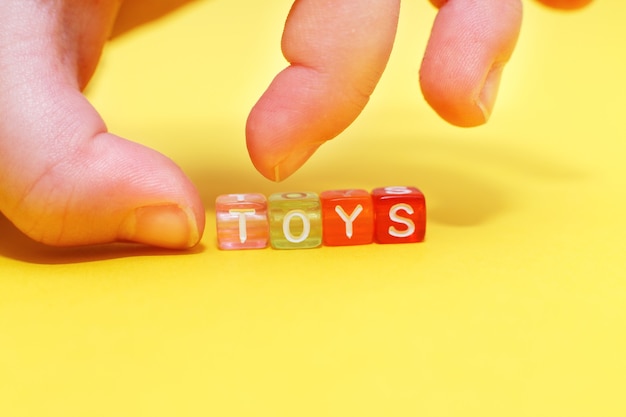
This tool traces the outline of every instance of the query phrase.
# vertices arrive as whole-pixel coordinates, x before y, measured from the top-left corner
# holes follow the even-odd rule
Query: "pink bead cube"
[[[267,199],[263,194],[255,193],[231,194],[217,196],[216,201],[216,215],[217,237],[219,248],[225,250],[258,249],[267,248],[269,239],[269,231],[267,211]]]

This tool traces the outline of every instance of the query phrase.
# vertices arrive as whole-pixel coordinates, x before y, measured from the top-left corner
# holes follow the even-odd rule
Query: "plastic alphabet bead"
[[[419,242],[424,240],[426,215],[425,206],[425,198],[421,191],[414,187],[397,186],[393,187],[376,188],[372,192],[375,215],[375,242],[384,244],[393,243],[400,243]]]
[[[270,242],[272,247],[276,249],[295,249],[314,248],[320,246],[322,242],[322,230],[321,205],[319,197],[316,193],[308,192],[273,193],[268,200],[268,211],[270,230]]]
[[[231,194],[219,196],[216,201],[217,233],[218,245],[220,249],[257,249],[267,247],[269,239],[269,228],[267,214],[267,200],[264,195],[256,193],[248,194]]]
[[[370,194],[365,190],[355,189],[323,191],[320,195],[312,192],[290,192],[273,194],[268,198],[258,193],[219,195],[216,200],[216,221],[218,248],[225,250],[256,249],[266,248],[269,244],[273,249],[301,249],[318,247],[322,245],[335,246],[366,245],[374,242],[382,244],[422,242],[425,236],[426,220],[425,196],[415,187],[401,186],[375,188]]]
[[[320,194],[322,206],[323,232],[323,244],[327,246],[339,246],[371,244],[373,240],[374,226],[374,214],[371,194],[364,190],[335,190],[325,191]]]

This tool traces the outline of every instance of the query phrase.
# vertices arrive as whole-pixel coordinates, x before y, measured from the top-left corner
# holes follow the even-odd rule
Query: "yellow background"
[[[114,132],[149,145],[172,157],[196,183],[207,207],[207,231],[199,248],[184,254],[119,245],[78,249],[50,249],[29,241],[0,219],[0,416],[272,416],[276,417],[415,416],[626,416],[626,125],[626,4],[616,0],[600,0],[580,13],[556,13],[528,0],[520,44],[505,73],[498,106],[488,126],[467,130],[445,124],[427,107],[419,92],[417,72],[435,10],[425,0],[404,1],[397,42],[387,71],[361,118],[285,183],[273,184],[258,175],[247,159],[243,134],[247,112],[283,63],[278,44],[290,1],[204,1],[111,43],[88,93]],[[216,249],[213,202],[217,194],[234,192],[317,191],[345,187],[370,189],[383,185],[416,185],[426,193],[429,217],[426,243],[326,248],[296,251],[263,250],[222,252]]]

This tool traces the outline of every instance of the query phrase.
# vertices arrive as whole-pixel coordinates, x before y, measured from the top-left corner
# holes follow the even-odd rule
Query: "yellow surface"
[[[175,159],[197,184],[207,207],[208,229],[200,247],[187,255],[123,246],[55,250],[34,244],[19,235],[5,220],[0,220],[0,416],[271,416],[275,417],[416,416],[626,416],[626,161],[626,5],[619,1],[600,1],[580,14],[555,13],[528,1],[520,44],[505,74],[499,102],[489,126],[468,130],[446,125],[426,106],[419,92],[417,72],[434,10],[425,0],[404,2],[398,40],[387,72],[362,117],[338,139],[323,147],[304,169],[282,184],[272,184],[256,173],[247,159],[243,136],[246,113],[283,63],[278,44],[289,1],[213,1],[200,3],[117,41],[108,50],[88,94],[115,132],[154,147]],[[220,193],[329,189],[413,184],[425,191],[429,210],[427,241],[421,244],[326,248],[296,251],[273,250],[222,252],[216,250],[213,199]]]

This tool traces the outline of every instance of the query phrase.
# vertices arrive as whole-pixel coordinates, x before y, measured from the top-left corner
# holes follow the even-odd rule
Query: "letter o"
[[[302,199],[307,197],[307,194],[302,192],[289,192],[287,193],[280,194],[282,195],[280,196],[286,199]]]
[[[292,210],[286,214],[283,220],[283,232],[285,237],[289,242],[294,243],[300,243],[307,239],[310,233],[311,227],[310,221],[305,212],[301,210]],[[303,221],[303,230],[299,236],[294,236],[291,232],[290,226],[291,220],[296,217],[299,218]]]

